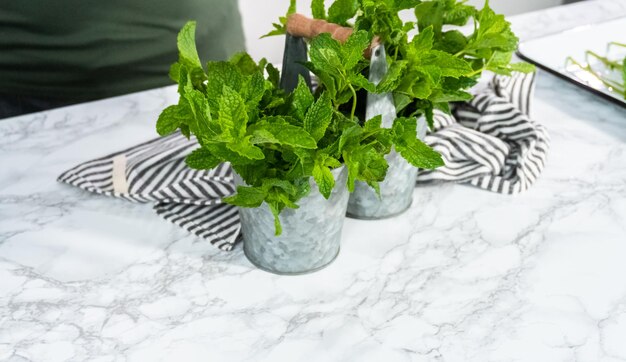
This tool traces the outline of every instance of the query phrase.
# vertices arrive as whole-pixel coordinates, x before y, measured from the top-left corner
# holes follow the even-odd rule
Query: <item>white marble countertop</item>
[[[230,253],[221,252],[155,215],[150,207],[89,194],[56,182],[56,175],[75,164],[155,137],[154,124],[160,109],[177,99],[171,87],[0,121],[0,360],[31,361],[196,361],[626,361],[626,112],[541,71],[533,116],[548,127],[553,141],[548,165],[541,179],[530,191],[512,198],[460,185],[444,185],[416,188],[414,205],[406,214],[391,220],[373,222],[346,220],[341,255],[330,267],[312,275],[285,278],[257,270],[246,260],[240,247]],[[523,40],[582,24],[626,15],[626,0],[593,1],[515,17],[511,20]]]

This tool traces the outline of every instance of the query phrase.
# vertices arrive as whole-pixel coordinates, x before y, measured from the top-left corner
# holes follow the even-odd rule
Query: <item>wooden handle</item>
[[[287,32],[293,36],[311,39],[323,33],[328,33],[336,40],[343,43],[348,39],[353,32],[353,29],[348,27],[343,27],[337,24],[326,22],[328,21],[317,19],[312,19],[300,14],[291,14],[287,21]],[[375,37],[372,42],[369,48],[366,50],[364,55],[369,59],[371,55],[372,49],[379,45],[380,41],[379,37]]]

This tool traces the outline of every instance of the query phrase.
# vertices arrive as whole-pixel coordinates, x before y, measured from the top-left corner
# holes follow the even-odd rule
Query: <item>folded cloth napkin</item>
[[[535,74],[514,73],[512,77],[495,76],[489,85],[469,102],[456,105],[452,115],[436,111],[433,131],[424,140],[443,156],[446,165],[435,170],[420,170],[417,183],[424,183],[438,181],[449,181],[467,183],[491,191],[506,194],[515,194],[527,190],[537,179],[544,168],[549,147],[549,138],[546,128],[530,119],[530,108],[532,96],[534,92]]]
[[[156,213],[223,250],[231,250],[238,239],[240,228],[239,216],[236,207],[221,202],[222,198],[233,194],[235,190],[231,168],[226,163],[210,171],[199,171],[188,168],[185,163],[185,157],[198,146],[194,138],[188,139],[179,132],[165,137],[155,139],[119,152],[78,165],[59,176],[58,180],[83,189],[87,191],[141,203],[153,202]]]
[[[188,139],[178,132],[166,137],[158,138],[116,153],[81,164],[59,175],[59,181],[96,193],[143,203],[153,202],[156,213],[223,250],[231,250],[239,239],[240,225],[237,209],[220,201],[235,192],[231,168],[227,163],[208,171],[192,170],[185,165],[185,157],[198,146],[195,138]],[[535,75],[516,74],[512,77],[495,77],[486,90],[480,92],[472,101],[456,106],[454,113],[456,117],[439,112],[435,116],[435,130],[424,139],[443,155],[446,165],[434,171],[420,171],[417,182],[450,181],[468,183],[491,191],[510,194],[526,190],[537,178],[544,166],[548,144],[548,136],[545,128],[532,121],[528,115]]]

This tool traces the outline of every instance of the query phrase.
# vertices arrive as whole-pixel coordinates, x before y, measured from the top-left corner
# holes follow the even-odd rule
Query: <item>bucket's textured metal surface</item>
[[[265,202],[258,208],[240,208],[244,249],[246,256],[253,264],[261,269],[278,274],[302,274],[316,271],[330,264],[337,257],[340,247],[341,234],[345,217],[349,194],[346,187],[347,177],[347,170],[343,167],[332,171],[336,182],[335,187],[328,201],[319,193],[315,182],[311,178],[311,191],[309,195],[298,202],[300,209],[285,209],[279,216],[283,230],[280,236],[275,235],[274,217]],[[244,185],[240,177],[235,174],[236,185]]]

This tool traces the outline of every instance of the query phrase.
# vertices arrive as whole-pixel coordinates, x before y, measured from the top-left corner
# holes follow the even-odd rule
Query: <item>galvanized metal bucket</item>
[[[386,157],[389,167],[385,181],[380,183],[380,198],[373,189],[363,182],[356,182],[355,190],[350,197],[347,215],[354,218],[365,219],[380,219],[394,216],[403,212],[410,207],[418,170],[401,157],[396,151],[392,150]],[[382,127],[391,128],[396,117],[396,111],[393,101],[392,95],[388,93],[384,94],[368,93],[367,97],[366,120],[378,115],[382,115]],[[373,84],[378,84],[388,71],[384,46],[380,45],[373,51],[371,61],[369,79]],[[426,133],[427,125],[423,117],[418,120],[418,135],[422,140]]]
[[[350,218],[365,219],[380,219],[392,217],[402,213],[408,209],[411,205],[416,182],[418,169],[411,165],[398,153],[394,149],[390,154],[386,156],[389,167],[386,178],[380,185],[380,197],[368,184],[361,182],[356,182],[354,191],[350,196],[347,214]],[[418,134],[423,140],[427,126],[423,117],[418,120]]]
[[[274,217],[265,202],[258,208],[239,208],[242,228],[244,251],[247,258],[256,266],[261,269],[275,274],[288,275],[306,274],[322,269],[331,263],[339,253],[341,236],[349,195],[346,185],[347,179],[347,170],[343,167],[332,171],[336,184],[328,201],[319,193],[316,183],[311,178],[311,191],[309,195],[298,202],[300,209],[285,209],[279,216],[282,227],[282,233],[279,237],[275,235]],[[235,181],[237,185],[245,185],[240,177],[235,174]]]

